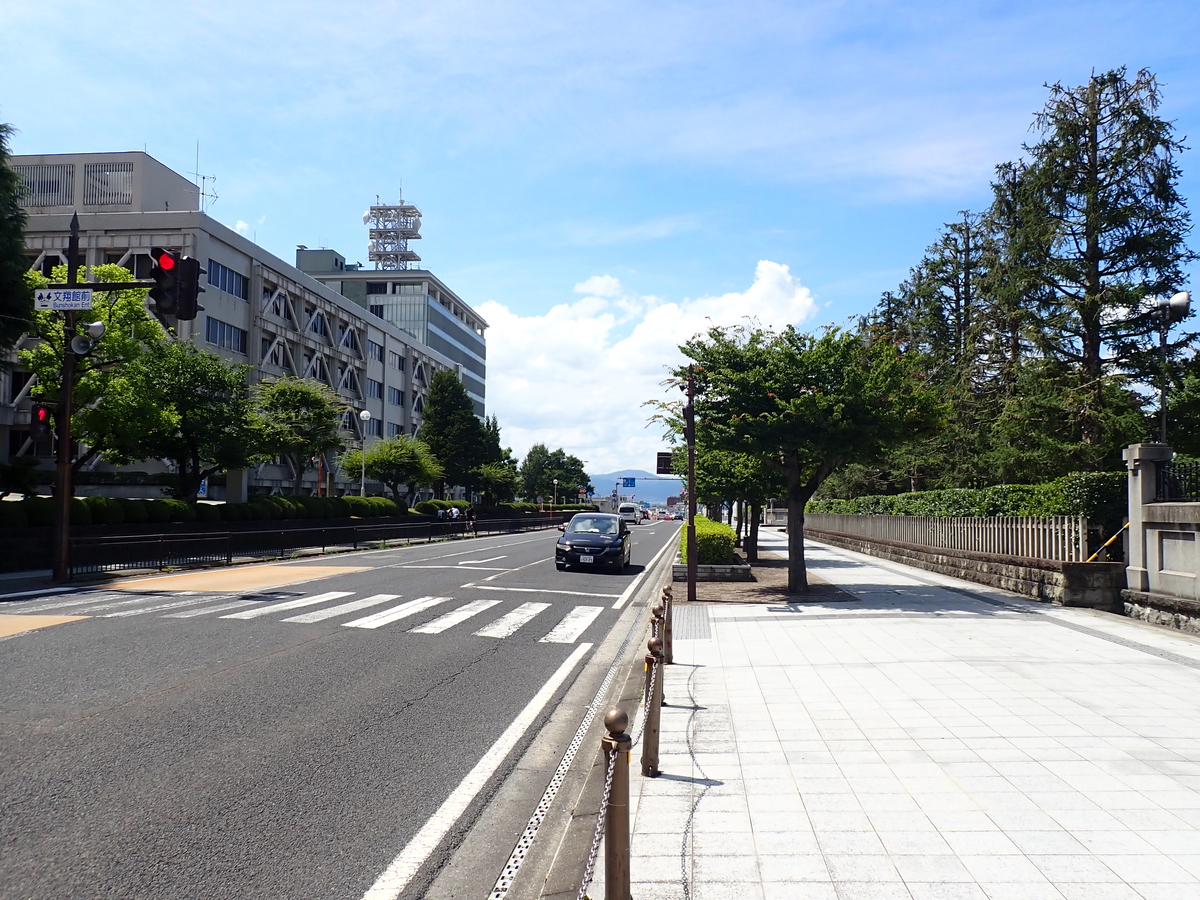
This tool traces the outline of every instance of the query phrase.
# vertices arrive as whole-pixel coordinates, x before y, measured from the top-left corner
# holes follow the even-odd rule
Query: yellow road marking
[[[0,614],[0,637],[5,637],[37,629],[80,620],[90,618],[86,616],[23,615]]]
[[[221,592],[257,589],[283,585],[364,571],[369,567],[299,566],[268,565],[245,568],[224,569],[215,571],[195,572],[120,581],[103,585],[103,589],[111,589],[134,592],[142,591],[151,592],[191,590]]]

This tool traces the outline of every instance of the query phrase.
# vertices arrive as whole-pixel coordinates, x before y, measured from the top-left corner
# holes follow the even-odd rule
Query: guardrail
[[[1029,559],[1069,562],[1082,562],[1088,559],[1088,530],[1086,518],[1066,516],[1026,517],[938,517],[805,514],[805,528],[863,538],[896,541],[941,550],[975,552]]]
[[[1155,502],[1200,502],[1200,463],[1165,462],[1157,464],[1157,480]]]
[[[570,519],[571,514],[559,513],[512,519],[488,519],[476,521],[474,529],[464,520],[318,526],[307,528],[268,528],[244,531],[179,533],[72,538],[70,577],[129,569],[182,567],[212,565],[231,565],[236,559],[279,558],[303,549],[340,550],[359,549],[366,546],[384,546],[390,542],[426,542],[492,534],[515,533],[550,528]]]

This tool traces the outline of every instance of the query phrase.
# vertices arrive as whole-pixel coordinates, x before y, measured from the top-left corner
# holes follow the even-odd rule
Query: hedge
[[[702,516],[696,516],[694,521],[695,527],[698,563],[702,565],[729,565],[735,562],[734,549],[736,534],[730,526],[712,521]],[[680,555],[683,563],[687,563],[687,528],[680,529]]]
[[[1075,515],[1087,517],[1090,524],[1103,526],[1109,533],[1120,527],[1127,512],[1126,474],[1122,472],[1078,472],[1038,485],[999,485],[978,489],[945,489],[890,495],[871,495],[848,499],[812,500],[806,505],[805,512],[817,514],[894,515],[942,517],[1032,516]]]

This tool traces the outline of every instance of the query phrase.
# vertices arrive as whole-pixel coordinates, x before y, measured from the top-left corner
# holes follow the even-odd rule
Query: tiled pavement
[[[1006,594],[819,545],[810,545],[813,570],[860,599],[828,604],[677,606],[675,665],[666,669],[660,778],[632,777],[632,893],[635,898],[883,900],[1017,900],[1200,899],[1200,641],[1093,611],[1053,609]],[[598,881],[589,896],[605,896]]]

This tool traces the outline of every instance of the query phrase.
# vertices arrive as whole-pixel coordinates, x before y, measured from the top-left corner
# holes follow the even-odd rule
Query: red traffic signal
[[[160,248],[152,248],[151,255],[154,265],[151,271],[151,278],[156,284],[149,292],[149,297],[154,301],[157,312],[161,315],[174,315],[178,307],[179,295],[178,265],[181,255],[176,251]]]
[[[48,406],[44,404],[37,403],[32,406],[31,413],[31,429],[35,439],[44,439],[51,436],[53,429],[53,417],[52,412]]]

